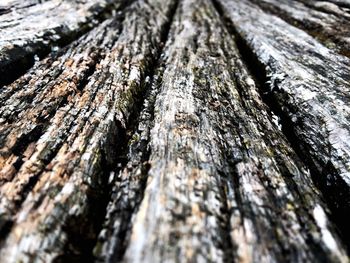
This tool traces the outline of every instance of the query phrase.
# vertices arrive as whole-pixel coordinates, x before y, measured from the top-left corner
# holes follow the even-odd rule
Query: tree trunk
[[[347,1],[239,0],[136,0],[132,2],[107,0],[81,1],[19,1],[11,0],[0,6],[0,60],[1,84],[8,84],[0,89],[0,262],[295,262],[349,262],[350,233],[346,215],[350,214],[350,119],[349,96],[350,72]],[[337,30],[332,26],[343,24],[345,30]]]

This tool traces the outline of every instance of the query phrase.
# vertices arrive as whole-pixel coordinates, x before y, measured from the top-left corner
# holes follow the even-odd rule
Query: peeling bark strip
[[[321,41],[328,47],[335,50],[344,55],[350,56],[350,13],[348,13],[344,10],[329,5],[322,5],[314,3],[316,1],[303,0],[309,7],[296,1],[286,0],[250,0],[258,5],[263,9],[273,14],[277,15],[291,24],[309,32],[313,36]],[[314,9],[316,8],[323,11],[323,12]]]
[[[59,46],[65,45],[96,25],[107,13],[114,12],[123,7],[124,0],[85,0],[81,1],[55,0],[48,0],[46,1],[32,1],[26,5],[13,1],[4,6],[0,7],[6,14],[0,15],[0,85],[6,84],[12,81],[18,77],[27,69],[31,66],[38,57],[42,57],[54,49]]]
[[[48,262],[55,259],[67,262],[75,258],[82,259],[94,240],[99,227],[96,223],[96,216],[100,217],[104,212],[103,201],[110,170],[114,168],[120,145],[125,143],[120,135],[124,133],[130,116],[136,108],[142,96],[145,78],[158,55],[165,26],[168,22],[169,12],[174,6],[174,1],[146,1],[139,0],[126,11],[120,35],[117,28],[108,28],[108,22],[71,46],[70,54],[47,59],[40,63],[29,73],[16,82],[12,88],[16,89],[16,85],[32,85],[36,95],[27,102],[25,89],[18,97],[15,93],[11,98],[24,108],[16,113],[26,118],[19,125],[25,125],[24,130],[18,129],[18,135],[2,132],[2,170],[6,174],[2,180],[0,213],[2,223],[14,220],[10,233],[2,243],[0,258],[7,262],[30,261]],[[16,131],[17,124],[9,116],[2,119],[3,127],[11,126],[10,130]],[[104,54],[102,61],[94,57],[94,45],[101,49],[98,54]],[[22,141],[13,143],[27,130],[28,133]],[[8,111],[16,110],[5,106],[1,113],[6,115]],[[16,170],[7,174],[12,165]],[[38,81],[29,81],[37,77]],[[24,202],[20,207],[17,202]],[[45,72],[49,63],[50,69]],[[13,159],[21,159],[13,163]]]
[[[239,56],[234,41],[223,25],[211,2],[206,0],[180,1],[180,3],[161,62],[164,68],[160,68],[159,92],[155,99],[154,122],[150,137],[150,167],[143,199],[133,220],[131,237],[123,261],[128,262],[175,262],[179,261],[238,262],[310,262],[322,260],[336,262],[346,262],[348,258],[332,224],[328,220],[324,206],[313,186],[310,176],[273,122],[260,98],[254,82]],[[106,230],[100,236],[107,237],[102,252],[108,254],[118,238],[123,210],[134,206],[140,196],[134,192],[142,190],[141,183],[146,177],[140,164],[121,173],[121,185],[109,208],[115,215],[108,217]],[[139,186],[131,180],[124,185],[126,174],[139,181]],[[117,218],[113,227],[111,218]]]
[[[245,0],[237,1],[220,1],[225,16],[231,20],[237,31],[242,43],[242,53],[251,55],[248,59],[252,60],[252,68],[260,70],[259,75],[268,79],[266,97],[270,104],[281,117],[285,125],[285,130],[291,141],[308,164],[315,177],[314,179],[328,201],[339,227],[343,233],[343,237],[349,245],[350,228],[345,215],[350,213],[350,121],[349,91],[350,83],[350,60],[333,52],[320,44],[304,32],[286,23],[280,19],[262,12],[259,8]]]

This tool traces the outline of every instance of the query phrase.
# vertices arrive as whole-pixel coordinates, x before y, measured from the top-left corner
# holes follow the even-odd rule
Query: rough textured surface
[[[280,19],[262,12],[259,8],[244,0],[239,3],[233,1],[221,2],[227,17],[231,20],[241,39],[242,45],[247,52],[261,75],[265,75],[265,91],[269,100],[284,122],[286,132],[290,134],[291,141],[300,152],[314,174],[315,179],[324,192],[325,197],[330,200],[332,206],[339,219],[344,222],[344,214],[348,214],[350,210],[350,175],[349,171],[350,141],[349,97],[348,93],[350,85],[350,60],[333,52],[302,31],[289,25]],[[344,237],[349,238],[349,227],[343,224]]]
[[[143,260],[148,262],[179,261],[197,262],[202,260],[216,262],[258,262],[278,262],[283,260],[306,261],[321,257],[345,262],[346,256],[337,245],[337,237],[332,237],[329,244],[321,231],[332,232],[317,225],[316,213],[325,214],[322,203],[313,189],[310,177],[286,143],[284,138],[272,121],[259,97],[254,82],[241,61],[233,40],[225,29],[211,1],[185,1],[180,4],[162,61],[165,66],[154,109],[154,124],[150,138],[150,168],[143,200],[133,222],[131,241],[127,249],[125,261],[139,262]],[[304,229],[307,237],[300,233],[299,229]],[[279,242],[270,243],[271,238]]]
[[[165,0],[105,1],[8,0],[1,3],[0,12],[0,70],[10,73],[0,90],[0,262],[256,262],[349,262],[349,228],[346,215],[350,214],[350,147],[349,110],[350,66],[348,33],[349,1],[263,0]],[[26,60],[28,56],[35,60],[33,65]],[[8,43],[18,43],[10,51]]]
[[[12,98],[20,107],[3,107],[1,150],[2,155],[1,216],[3,227],[9,224],[6,220],[12,220],[12,230],[4,241],[0,255],[10,262],[20,259],[50,261],[64,253],[79,253],[81,249],[89,249],[88,244],[80,243],[94,238],[95,228],[89,214],[95,209],[99,209],[104,197],[105,185],[109,175],[109,167],[113,167],[119,144],[124,144],[122,134],[128,121],[140,98],[148,69],[156,58],[161,42],[161,35],[167,22],[168,12],[174,4],[166,1],[147,3],[140,1],[131,6],[125,15],[120,36],[118,32],[118,21],[108,21],[75,43],[60,56],[41,61],[33,70],[9,87],[10,94],[20,84],[20,91],[5,101],[12,103]],[[38,79],[32,87],[34,91],[25,88],[27,81],[31,84],[37,75]],[[21,122],[14,122],[7,116],[22,116]],[[43,69],[50,63],[52,68],[45,74]],[[165,15],[159,10],[165,10]]]
[[[19,1],[10,1],[3,3],[0,7],[3,11],[0,16],[0,85],[6,84],[16,78],[19,74],[25,70],[37,59],[50,52],[50,50],[55,50],[60,46],[67,44],[73,39],[95,26],[113,8],[114,12],[123,5],[123,0],[98,0],[88,1],[49,0],[45,1],[25,1],[22,3]]]
[[[296,1],[284,0],[279,1],[277,0],[251,0],[255,3],[268,12],[276,15],[293,25],[301,28],[305,30],[310,34],[322,42],[328,47],[344,55],[350,56],[350,13],[348,13],[346,9],[337,7],[338,6],[325,2],[320,2],[305,0],[301,3]]]

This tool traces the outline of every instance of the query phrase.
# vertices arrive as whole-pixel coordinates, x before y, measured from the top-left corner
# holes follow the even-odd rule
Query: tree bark
[[[164,66],[154,109],[154,124],[150,136],[150,167],[143,199],[133,221],[131,237],[126,252],[125,261],[136,262],[143,260],[150,262],[176,261],[197,262],[202,260],[213,262],[248,262],[311,261],[319,257],[343,261],[347,257],[341,248],[334,249],[322,236],[322,231],[331,232],[320,220],[318,213],[325,215],[322,203],[313,188],[310,176],[288,145],[283,135],[274,124],[261,100],[254,81],[241,60],[232,37],[228,33],[210,1],[184,1],[179,6],[161,62]],[[270,238],[278,242],[270,245]]]
[[[348,240],[350,229],[345,222],[344,214],[350,213],[350,181],[349,166],[350,146],[348,142],[350,138],[349,119],[350,108],[347,103],[350,84],[350,73],[349,69],[350,61],[347,57],[341,56],[328,49],[304,32],[288,24],[275,16],[270,16],[248,1],[242,1],[238,4],[233,1],[220,1],[222,10],[234,27],[242,49],[256,72],[264,89],[267,103],[282,119],[285,131],[294,147],[306,162],[314,177],[314,180],[328,201],[335,216],[341,226],[344,237]]]
[[[295,1],[285,0],[280,1],[274,0],[265,0],[261,1],[255,0],[251,1],[255,3],[268,12],[276,15],[287,21],[289,23],[306,31],[331,49],[333,49],[343,55],[350,56],[350,41],[349,37],[350,31],[350,16],[348,10],[329,3],[313,1],[303,0],[299,2]]]
[[[2,245],[0,256],[10,262],[20,260],[41,260],[45,262],[58,258],[63,261],[62,255],[74,256],[90,246],[95,234],[93,214],[103,217],[103,210],[99,212],[99,206],[103,207],[109,171],[117,166],[115,162],[120,148],[125,144],[123,135],[130,117],[135,110],[143,92],[147,75],[159,52],[163,32],[168,21],[167,16],[174,6],[172,1],[155,1],[147,3],[142,1],[137,2],[129,8],[121,25],[122,30],[118,33],[119,21],[114,19],[109,20],[74,43],[60,55],[39,62],[32,70],[6,89],[4,93],[6,101],[1,114],[2,122],[1,132],[2,174],[0,213],[3,228],[11,224],[11,231]],[[11,117],[20,116],[21,121],[11,120]],[[74,235],[79,235],[81,240],[75,240]],[[40,240],[29,244],[27,240]]]
[[[124,0],[97,0],[89,1],[85,0],[81,1],[53,0],[48,0],[44,1],[23,1],[26,3],[21,3],[18,1],[11,1],[0,8],[4,10],[0,16],[0,85],[8,84],[25,72],[36,60],[45,56],[52,50],[54,51],[75,39],[95,26],[109,14],[111,9],[118,11],[124,4]]]
[[[132,2],[103,0],[85,1],[48,0],[44,1],[22,1],[10,0],[0,6],[0,68],[1,77],[0,104],[0,262],[286,262],[349,262],[350,233],[346,215],[350,213],[350,136],[349,115],[350,59],[346,56],[349,49],[347,36],[348,12],[347,1],[261,0],[136,0]],[[341,22],[345,27],[341,30],[334,30]]]

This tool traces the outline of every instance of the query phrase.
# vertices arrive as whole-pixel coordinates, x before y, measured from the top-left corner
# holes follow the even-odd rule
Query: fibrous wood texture
[[[0,104],[0,262],[349,262],[350,166],[349,90],[350,86],[349,3],[345,1],[263,0],[175,0],[17,1],[13,0],[0,4],[0,69],[1,73]]]
[[[80,1],[76,0],[69,1],[63,0],[49,0],[41,1],[37,0],[27,1],[9,1],[5,0],[5,3],[1,3],[0,10],[0,34],[1,38],[0,43],[0,85],[7,84],[25,70],[36,60],[50,52],[50,50],[56,50],[61,46],[67,43],[96,25],[104,17],[108,16],[110,12],[116,12],[123,4],[123,0],[116,1],[112,0],[84,0]]]

